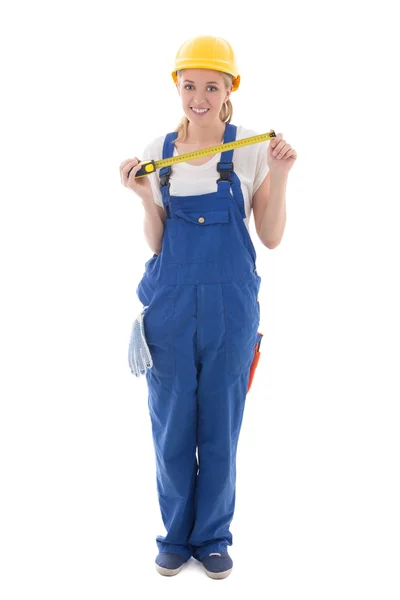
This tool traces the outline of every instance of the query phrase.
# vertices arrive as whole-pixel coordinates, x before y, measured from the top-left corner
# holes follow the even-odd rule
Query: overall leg
[[[254,352],[254,345],[259,322],[252,284],[207,284],[198,286],[198,350],[201,367],[197,391],[198,405],[198,440],[199,472],[197,478],[195,497],[195,524],[189,540],[193,550],[193,556],[199,560],[212,552],[227,552],[227,546],[232,544],[232,535],[228,529],[234,515],[236,483],[236,456],[245,403],[250,367]]]
[[[146,313],[144,322],[147,342],[153,359],[153,366],[146,374],[149,392],[148,398],[156,460],[157,488],[162,518],[167,534],[156,538],[159,551],[175,553],[188,558],[193,554],[188,540],[194,519],[194,489],[198,465],[196,457],[197,423],[197,401],[196,397],[197,375],[195,359],[196,311],[196,288],[192,286],[166,286],[157,291]]]

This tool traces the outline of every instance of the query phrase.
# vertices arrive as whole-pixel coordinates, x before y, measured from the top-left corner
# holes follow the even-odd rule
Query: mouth
[[[206,109],[197,109],[193,107],[191,107],[191,109],[195,114],[200,115],[206,114],[209,110],[208,108]]]

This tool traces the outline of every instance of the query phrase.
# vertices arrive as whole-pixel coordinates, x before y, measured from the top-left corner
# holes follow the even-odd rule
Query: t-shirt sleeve
[[[261,185],[269,171],[269,167],[267,163],[267,151],[270,140],[265,141],[254,145],[257,149],[255,174],[254,177],[253,190],[252,194],[254,195]]]
[[[154,202],[160,206],[163,207],[162,197],[159,185],[159,169],[157,169],[155,173],[148,175],[153,195]],[[157,141],[159,140],[155,140],[146,146],[143,151],[141,160],[160,160],[157,150]]]

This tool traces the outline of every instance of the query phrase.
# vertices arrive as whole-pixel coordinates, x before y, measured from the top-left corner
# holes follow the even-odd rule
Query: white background
[[[1,12],[2,87],[1,102],[1,467],[0,594],[3,599],[124,599],[140,597],[195,598],[250,595],[277,600],[398,599],[400,594],[399,387],[399,96],[394,93],[398,71],[398,27],[392,2],[264,2],[202,2],[21,2]],[[221,35],[233,45],[241,73],[241,88],[233,94],[234,122],[264,133],[274,128],[299,153],[287,186],[287,224],[282,243],[272,251],[261,245],[251,224],[262,282],[260,331],[264,333],[261,362],[247,403],[239,445],[236,513],[232,525],[234,570],[223,583],[209,579],[194,560],[175,578],[160,577],[155,570],[156,535],[164,533],[157,500],[154,459],[145,378],[136,379],[129,370],[127,356],[131,325],[140,305],[135,292],[146,262],[152,255],[143,235],[143,210],[139,198],[120,184],[119,165],[126,158],[139,156],[148,141],[175,128],[183,111],[170,75],[177,50],[187,38],[202,34]]]

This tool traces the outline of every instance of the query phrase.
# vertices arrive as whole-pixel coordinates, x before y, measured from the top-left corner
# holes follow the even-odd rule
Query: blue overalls
[[[167,534],[156,538],[159,551],[177,553],[188,559],[192,556],[198,560],[212,552],[226,552],[233,539],[229,529],[234,514],[236,475],[236,454],[260,317],[258,297],[261,279],[256,270],[256,253],[244,220],[246,213],[239,179],[233,169],[233,150],[222,152],[219,164],[215,192],[193,196],[173,196],[169,194],[171,167],[160,169],[160,186],[166,215],[162,251],[146,262],[144,275],[137,288],[138,299],[148,307],[143,317],[146,339],[153,361],[153,367],[145,372],[149,391],[148,400],[156,459],[157,488],[161,513]],[[165,135],[162,158],[172,158],[177,131]],[[224,143],[236,140],[236,125],[226,124]]]

